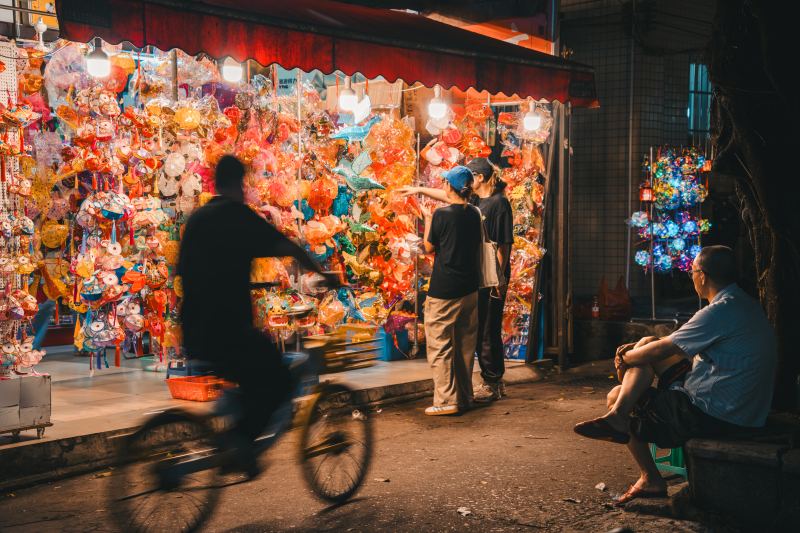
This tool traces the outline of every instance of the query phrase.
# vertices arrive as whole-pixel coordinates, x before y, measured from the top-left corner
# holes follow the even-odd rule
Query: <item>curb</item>
[[[14,490],[108,468],[120,463],[121,439],[112,438],[132,432],[136,427],[132,427],[49,441],[45,440],[20,447],[0,448],[0,491]],[[366,409],[383,405],[401,403],[432,396],[434,388],[432,379],[363,389],[345,395],[337,401],[335,412],[344,412],[353,408]],[[520,365],[508,369],[504,378],[509,385],[543,380],[544,372],[535,365]],[[225,420],[212,420],[213,426],[224,429]]]

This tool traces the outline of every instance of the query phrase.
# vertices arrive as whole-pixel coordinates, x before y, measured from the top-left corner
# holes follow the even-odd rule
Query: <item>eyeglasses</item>
[[[701,270],[691,270],[693,271],[688,271],[687,274],[690,278],[693,278],[693,274],[699,272],[704,272]]]

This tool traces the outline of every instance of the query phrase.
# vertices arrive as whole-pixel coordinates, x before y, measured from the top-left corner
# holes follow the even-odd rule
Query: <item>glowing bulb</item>
[[[237,82],[241,80],[243,74],[243,70],[242,66],[230,57],[227,57],[223,64],[222,70],[222,74],[224,79],[230,82]]]
[[[111,64],[107,54],[103,52],[101,42],[99,38],[96,38],[94,44],[94,50],[87,55],[86,62],[87,70],[91,76],[98,78],[103,78],[109,75],[111,66]]]
[[[437,84],[434,88],[434,98],[430,101],[429,106],[429,114],[431,118],[441,118],[445,116],[447,109],[447,104],[441,96],[442,88]]]
[[[345,88],[339,92],[338,99],[340,108],[345,111],[350,111],[354,110],[358,102],[358,98],[356,92],[351,87],[351,76],[345,76]]]
[[[541,117],[535,110],[535,102],[530,102],[529,112],[525,115],[523,123],[525,130],[536,130],[540,128],[541,122]]]

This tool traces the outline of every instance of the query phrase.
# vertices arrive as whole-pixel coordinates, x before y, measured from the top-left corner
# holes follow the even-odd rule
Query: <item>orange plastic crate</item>
[[[212,376],[205,376],[203,377],[184,377],[165,379],[168,385],[173,398],[187,400],[204,402],[214,400],[220,397],[226,388],[236,387],[236,383],[228,382],[223,379]]]

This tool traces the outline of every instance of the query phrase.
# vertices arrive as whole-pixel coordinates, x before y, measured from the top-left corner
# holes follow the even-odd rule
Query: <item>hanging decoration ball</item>
[[[690,255],[692,259],[696,258],[699,253],[701,252],[702,248],[700,245],[692,245],[689,249],[689,255]]]
[[[669,273],[672,269],[672,264],[673,264],[671,256],[664,254],[666,255],[661,255],[656,259],[654,259],[655,265],[655,271],[659,273],[664,274]]]
[[[635,256],[635,260],[638,265],[645,267],[649,262],[649,253],[643,250],[641,250],[636,252]]]
[[[649,218],[646,211],[640,211],[634,213],[631,218],[631,221],[633,225],[640,228],[646,226],[649,222]]]
[[[674,222],[674,221],[670,220],[665,223],[665,228],[667,237],[673,238],[677,236],[680,230],[679,226]]]
[[[688,221],[684,222],[682,228],[684,233],[688,235],[695,235],[699,233],[699,226],[695,221],[691,220],[686,220]]]
[[[693,262],[691,258],[684,254],[679,254],[677,262],[677,266],[681,271],[686,272],[690,271],[692,268],[692,264]]]
[[[682,238],[677,238],[672,240],[669,245],[670,249],[674,252],[680,252],[686,249],[686,243]]]

